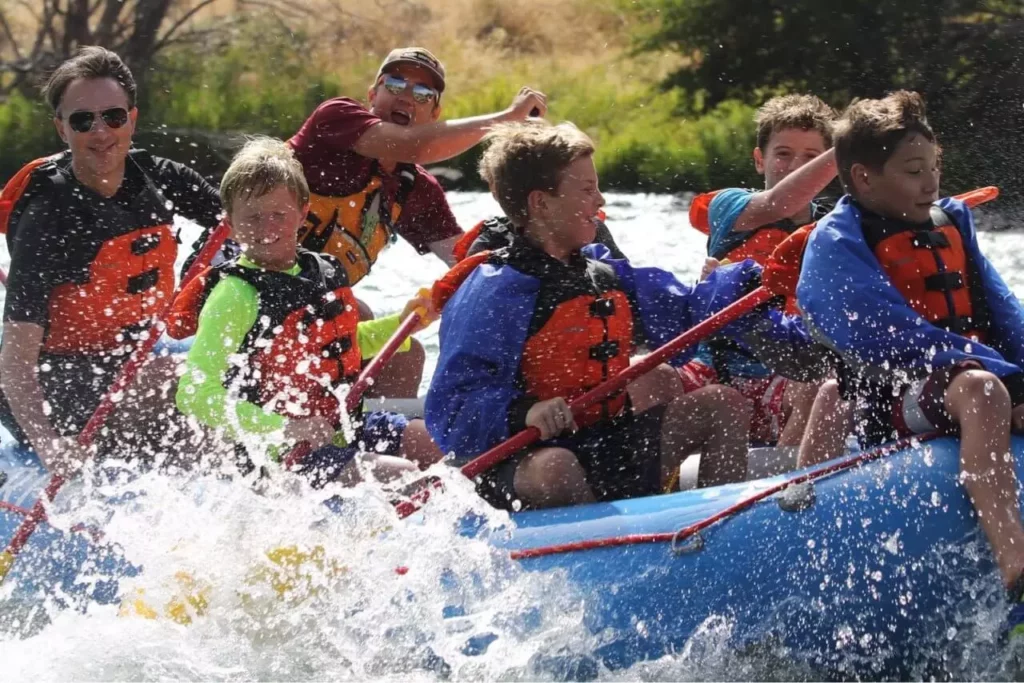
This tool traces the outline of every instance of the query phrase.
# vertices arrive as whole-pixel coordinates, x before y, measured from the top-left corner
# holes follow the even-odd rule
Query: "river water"
[[[548,677],[544,658],[563,652],[585,652],[597,642],[583,624],[584,603],[596,597],[578,593],[562,574],[526,573],[484,541],[464,538],[454,532],[455,522],[469,507],[497,528],[508,516],[482,507],[465,481],[445,474],[449,492],[424,523],[397,523],[383,494],[368,485],[345,492],[341,515],[325,513],[323,492],[298,496],[275,485],[259,496],[250,489],[202,479],[187,486],[148,475],[127,487],[146,494],[112,511],[97,502],[53,522],[63,528],[84,520],[103,520],[107,536],[118,541],[132,561],[146,566],[145,574],[134,582],[146,604],[158,606],[181,595],[202,595],[209,606],[206,615],[185,626],[165,617],[154,619],[119,615],[117,607],[91,607],[86,613],[58,608],[55,604],[0,606],[0,680],[303,680],[307,679],[470,680],[522,680]],[[685,204],[670,196],[608,194],[608,223],[621,247],[637,265],[655,265],[672,270],[685,281],[695,280],[703,260],[705,237],[688,226]],[[622,671],[596,671],[599,679],[696,680],[821,677],[776,652],[735,653],[723,646],[731,627],[725,616],[713,620],[678,653]],[[356,290],[379,314],[399,310],[418,287],[427,286],[446,270],[434,257],[420,257],[401,241],[385,254],[370,280]],[[982,247],[1018,295],[1024,297],[1024,237],[1012,231],[981,234]],[[452,207],[464,227],[499,211],[490,196],[476,193],[450,193]],[[268,553],[289,557],[290,548],[322,558],[302,561],[297,576],[268,578]],[[500,636],[483,655],[473,655],[466,643],[487,632]],[[420,335],[428,351],[428,380],[438,353],[436,327]],[[953,677],[999,675],[974,661],[966,668],[950,668]],[[442,618],[454,590],[467,608],[462,616]],[[290,580],[293,589],[280,601],[275,588]],[[124,494],[124,486],[100,494]]]

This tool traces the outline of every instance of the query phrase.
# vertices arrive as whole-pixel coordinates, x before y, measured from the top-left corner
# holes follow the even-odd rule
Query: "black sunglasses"
[[[108,127],[112,129],[117,129],[122,127],[128,122],[129,116],[129,112],[125,108],[119,107],[114,107],[99,112],[85,111],[77,111],[73,112],[67,116],[67,120],[71,128],[78,133],[84,133],[88,132],[93,128],[97,115],[101,118]]]
[[[397,96],[411,86],[413,98],[417,103],[422,104],[431,101],[437,101],[438,95],[438,91],[428,86],[420,84],[414,84],[404,78],[388,74],[383,77],[383,82],[384,86],[391,94]]]

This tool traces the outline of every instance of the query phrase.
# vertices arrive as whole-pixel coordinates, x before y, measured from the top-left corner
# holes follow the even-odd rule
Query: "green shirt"
[[[181,412],[194,417],[207,426],[225,429],[230,438],[237,440],[240,432],[249,435],[267,435],[284,429],[289,418],[266,410],[262,406],[230,396],[225,384],[227,374],[232,365],[232,357],[244,352],[241,346],[251,328],[255,325],[259,312],[259,293],[254,286],[240,278],[228,275],[221,278],[209,295],[199,315],[197,333],[186,360],[185,371],[179,381],[175,402]],[[396,314],[379,319],[359,322],[356,331],[356,340],[364,359],[373,358],[400,325],[400,316]],[[238,265],[255,269],[260,267],[242,256]],[[297,263],[285,273],[296,276],[301,270]],[[407,339],[400,350],[408,351],[411,342]]]

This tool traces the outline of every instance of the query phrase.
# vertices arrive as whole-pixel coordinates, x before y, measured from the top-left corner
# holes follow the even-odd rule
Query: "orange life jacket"
[[[539,401],[559,397],[571,401],[629,366],[634,337],[633,318],[629,300],[610,266],[596,261],[588,261],[585,271],[564,269],[547,262],[538,262],[536,250],[513,247],[492,252],[481,252],[459,263],[434,288],[435,305],[443,305],[473,271],[483,263],[508,266],[541,282],[520,362],[520,380],[525,394]],[[576,422],[582,427],[619,414],[626,408],[627,400],[626,391],[621,391],[586,409]]]
[[[195,334],[202,305],[221,278],[228,275],[242,279],[257,289],[260,307],[256,322],[238,350],[249,357],[241,368],[235,368],[225,380],[225,387],[238,391],[244,399],[290,417],[321,416],[338,423],[340,404],[331,389],[354,380],[361,368],[361,354],[355,337],[359,318],[355,299],[348,286],[336,286],[346,278],[337,262],[303,250],[299,255],[302,272],[298,275],[247,268],[231,262],[209,269],[189,284],[178,297],[168,318],[168,334],[178,339]]]
[[[480,235],[487,221],[484,220],[477,223],[473,228],[466,232],[458,239],[453,247],[453,257],[457,264],[467,258],[469,250],[473,244]]]
[[[9,223],[17,201],[22,197],[32,180],[34,171],[47,162],[54,161],[60,156],[59,154],[35,159],[24,166],[13,176],[7,182],[0,193],[0,234],[7,234],[9,230]]]
[[[351,287],[367,275],[381,252],[397,239],[394,227],[400,217],[403,204],[416,182],[415,168],[409,165],[400,165],[396,170],[399,186],[394,197],[390,199],[382,181],[379,166],[375,166],[368,185],[358,192],[344,197],[326,196],[311,193],[309,213],[298,235],[303,248],[332,255],[343,264],[348,276],[348,282]]]
[[[61,207],[81,223],[98,230],[109,229],[111,236],[97,245],[69,254],[70,258],[88,259],[88,280],[57,285],[51,291],[48,306],[49,318],[43,344],[43,351],[59,354],[102,353],[122,349],[167,309],[174,289],[174,264],[178,249],[172,230],[173,215],[147,171],[151,157],[145,151],[133,150],[130,154],[143,172],[150,195],[128,209],[93,203],[73,189],[57,166],[69,156],[68,152],[32,161],[11,178],[0,195],[0,234],[13,232],[30,186],[34,193],[45,193],[48,204]]]
[[[981,280],[964,246],[962,233],[945,212],[933,206],[931,223],[922,226],[865,213],[862,217],[861,226],[866,242],[877,258],[884,271],[912,308],[930,323],[958,334],[984,340],[987,325],[986,304],[977,284]]]
[[[800,228],[778,246],[765,266],[762,275],[762,284],[776,294],[785,296],[791,300],[795,300],[797,286],[808,239],[817,223],[813,223]],[[998,187],[988,186],[955,196],[972,208],[997,198],[999,194]]]
[[[710,246],[711,227],[709,217],[709,208],[713,199],[721,190],[697,195],[690,204],[689,214],[690,224],[699,231],[709,236],[708,255],[716,259],[737,262],[750,258],[764,267],[776,247],[799,228],[797,224],[787,219],[763,226],[753,230],[735,234],[743,240],[726,251],[711,251]],[[819,214],[820,210],[814,207],[811,214]]]

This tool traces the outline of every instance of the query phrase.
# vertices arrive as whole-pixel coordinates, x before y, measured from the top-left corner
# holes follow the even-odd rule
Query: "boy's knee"
[[[750,422],[753,412],[753,406],[750,400],[743,396],[737,389],[724,385],[713,385],[701,390],[705,395],[704,400],[705,404],[712,412],[711,418],[718,417]]]
[[[953,409],[961,405],[985,410],[987,414],[991,411],[998,411],[1005,412],[1008,416],[1011,406],[1011,402],[1008,390],[999,378],[989,371],[977,369],[971,369],[960,373],[951,381],[947,392],[948,402]]]
[[[517,468],[515,478],[515,487],[517,491],[531,491],[550,495],[566,488],[573,488],[586,485],[586,474],[576,455],[565,448],[546,448],[529,455]]]

